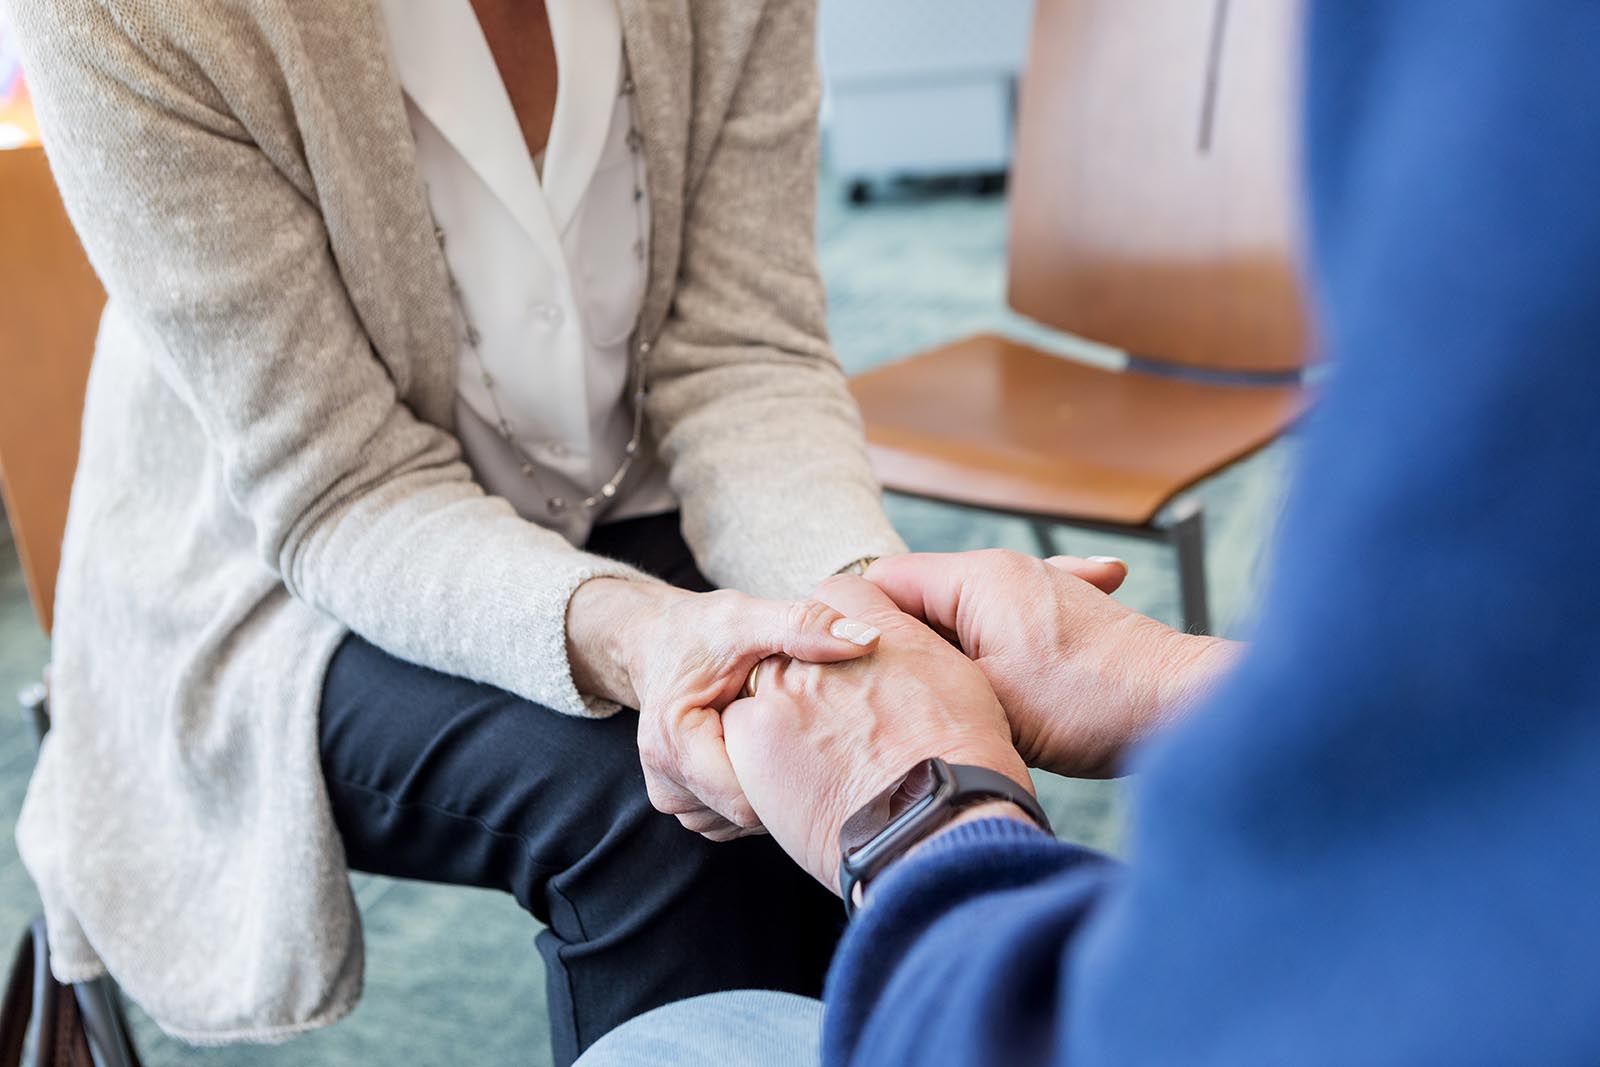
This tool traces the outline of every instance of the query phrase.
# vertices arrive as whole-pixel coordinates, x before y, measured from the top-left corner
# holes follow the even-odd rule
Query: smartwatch
[[[935,757],[917,763],[900,781],[868,803],[847,820],[840,832],[841,864],[839,882],[847,917],[856,912],[856,888],[862,888],[888,865],[957,817],[964,810],[994,801],[1010,802],[1023,810],[1044,832],[1053,834],[1049,820],[1030,791],[999,772],[981,767],[949,764]]]

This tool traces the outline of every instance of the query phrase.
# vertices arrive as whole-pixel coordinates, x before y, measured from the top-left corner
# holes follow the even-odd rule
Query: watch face
[[[957,811],[987,800],[998,799],[1016,803],[1045,833],[1051,833],[1049,821],[1030,792],[996,771],[976,766],[951,766],[936,757],[917,764],[905,777],[854,814],[840,831],[841,853],[839,887],[845,898],[846,914],[854,914],[857,889],[869,882],[892,861],[947,824]]]
[[[929,759],[915,766],[903,780],[852,816],[841,830],[842,862],[866,875],[897,855],[906,841],[919,839],[923,831],[921,823],[931,815],[938,817],[934,810],[954,788],[954,780],[949,769],[940,759]]]
[[[943,764],[935,760],[925,760],[914,767],[888,797],[888,820],[893,821],[915,806],[919,802],[936,792],[939,786]]]

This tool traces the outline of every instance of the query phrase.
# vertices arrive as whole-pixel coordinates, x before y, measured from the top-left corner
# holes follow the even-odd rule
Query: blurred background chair
[[[1048,327],[1119,349],[1128,356],[1123,371],[1089,366],[992,333],[972,336],[854,377],[875,468],[891,491],[1030,518],[1043,554],[1054,552],[1051,525],[1064,524],[1167,542],[1177,555],[1183,628],[1209,631],[1202,508],[1183,491],[1283,434],[1303,410],[1308,333],[1295,263],[1294,163],[1298,5],[1277,0],[1038,0],[1022,90],[1010,212],[1008,302],[1014,310]]]
[[[354,875],[368,942],[368,995],[353,1019],[297,1041],[294,1060],[344,1066],[388,1059],[451,1063],[464,1024],[479,1035],[479,1060],[542,1063],[548,1029],[542,1013],[543,975],[529,960],[528,916],[506,895]],[[1005,264],[1007,209],[1002,199],[964,196],[965,183],[943,168],[977,163],[922,155],[892,171],[932,181],[884,182],[869,207],[849,207],[842,194],[857,175],[841,166],[821,179],[819,236],[830,295],[830,329],[848,367],[862,369],[972,333],[998,331],[1052,348],[1049,331],[1018,323],[1001,299],[1008,275],[1016,289],[1018,241]],[[10,477],[11,516],[26,547],[28,584],[42,621],[48,625],[55,559],[78,437],[78,400],[87,366],[100,297],[78,256],[35,148],[31,159],[0,154],[0,466]],[[1204,485],[1214,572],[1219,578],[1255,556],[1256,534],[1277,507],[1281,447]],[[1039,777],[1040,793],[1053,821],[1068,837],[1116,852],[1126,818],[1122,783]],[[910,542],[929,549],[1026,542],[1026,531],[994,510],[933,506],[902,497],[890,504]],[[36,676],[48,653],[29,613],[18,567],[0,532],[0,688],[13,689]],[[1109,109],[1097,125],[1107,161],[1118,143],[1180,121],[1176,107],[1159,108],[1088,85],[1078,110]],[[219,1066],[282,1058],[281,1050],[195,1049],[164,1036],[140,1012],[129,1010],[142,1055],[153,1063]],[[1118,176],[1142,205],[1124,212],[1105,202],[1074,225],[1160,238],[1178,209],[1152,196],[1138,172]],[[1146,24],[1180,19],[1193,32],[1188,3],[1118,4],[1140,27],[1141,44],[1124,50],[1142,65],[1138,75],[1203,80],[1204,69],[1161,57]],[[0,820],[8,826],[21,805],[32,745],[9,719],[0,725]],[[855,39],[879,52],[842,71],[901,66],[910,89],[914,66],[945,64],[950,55],[897,34]],[[1160,614],[1171,608],[1163,537],[1149,559],[1131,552],[1141,573],[1118,595],[1138,611]],[[1230,95],[1246,90],[1238,62],[1236,32],[1257,36],[1259,28],[1237,23],[1281,14],[1234,0],[1217,90],[1222,112],[1238,104]],[[20,929],[35,903],[13,849],[0,833],[0,927]],[[865,79],[832,101],[833,126],[878,122],[881,110]],[[1098,64],[1088,40],[1045,49],[1056,76],[1069,73],[1064,64]],[[1022,185],[1024,197],[1040,186],[1064,209],[1068,183],[1088,178],[1065,170]],[[969,389],[952,425],[1002,402]],[[54,504],[25,488],[29,471],[53,470]],[[1208,244],[1192,254],[1174,255],[1169,267],[1224,255]],[[1241,132],[1217,128],[1215,151],[1236,152]],[[1193,0],[1203,37],[1215,12],[1210,0]],[[1149,163],[1151,181],[1182,173],[1177,162]],[[822,0],[844,14],[879,6],[851,0]],[[982,110],[985,145],[997,144],[988,107]],[[0,97],[5,92],[4,31],[0,25]],[[1238,573],[1226,588],[1249,590],[1248,574]],[[1266,257],[1281,254],[1277,237],[1262,241]],[[1181,118],[1185,138],[1195,136],[1195,115]],[[1020,44],[1009,68],[1021,70],[1025,49]],[[1021,147],[1032,169],[1032,130]],[[1050,356],[1049,369],[1079,367]],[[1089,326],[1067,322],[1059,328],[1089,333]],[[895,5],[914,20],[921,6]],[[1222,615],[1228,608],[1220,591],[1213,601]],[[1047,17],[1059,0],[1039,0]],[[1290,105],[1289,90],[1271,106]],[[1041,33],[1059,30],[1041,18]],[[431,1006],[419,1022],[417,1003]]]
[[[53,615],[54,587],[78,447],[85,387],[105,296],[82,251],[59,200],[41,147],[35,146],[0,152],[0,247],[28,250],[26,255],[0,256],[0,423],[0,484],[34,608],[43,629],[50,631]]]
[[[85,388],[105,295],[62,208],[42,149],[35,145],[0,152],[0,248],[27,249],[28,255],[0,256],[0,476],[6,510],[38,622],[48,634],[53,620],[54,589],[78,447]],[[106,978],[73,986],[94,1062],[102,1067],[134,1067],[138,1064],[114,985]],[[20,695],[23,711],[41,743],[49,723],[47,686],[43,681]],[[34,981],[44,978],[41,961]]]

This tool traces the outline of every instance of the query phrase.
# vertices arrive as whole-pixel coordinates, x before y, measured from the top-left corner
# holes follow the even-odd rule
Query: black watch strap
[[[895,860],[953,820],[962,811],[981,804],[1002,801],[1017,805],[1045,832],[1052,833],[1049,820],[1033,795],[1012,779],[988,768],[950,763],[934,758],[919,762],[902,779],[847,820],[840,833],[841,862],[839,883],[847,915],[853,915],[856,909],[855,892]]]

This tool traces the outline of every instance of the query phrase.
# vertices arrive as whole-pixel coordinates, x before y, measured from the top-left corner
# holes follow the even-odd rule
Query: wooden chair
[[[82,250],[59,199],[42,148],[33,146],[0,152],[0,366],[0,486],[35,613],[46,634],[51,630],[55,583],[78,447],[85,389],[105,295]],[[114,985],[105,978],[73,986],[96,1063],[102,1067],[134,1067],[138,1064]],[[41,742],[48,727],[48,693],[43,683],[21,695],[23,709]]]
[[[1128,352],[1127,371],[1108,371],[985,333],[861,374],[851,384],[865,418],[870,452],[881,479],[892,491],[1029,517],[1049,553],[1051,522],[1169,542],[1177,552],[1184,626],[1208,631],[1201,506],[1179,495],[1205,477],[1272,441],[1302,413],[1307,334],[1295,266],[1294,155],[1298,5],[1287,0],[1039,0],[1022,92],[1010,222],[1010,307],[1045,325]]]
[[[85,387],[105,296],[83,253],[60,202],[41,148],[36,146],[0,152],[0,296],[0,477],[7,511],[36,615],[47,634],[53,621],[54,587],[79,441]]]

